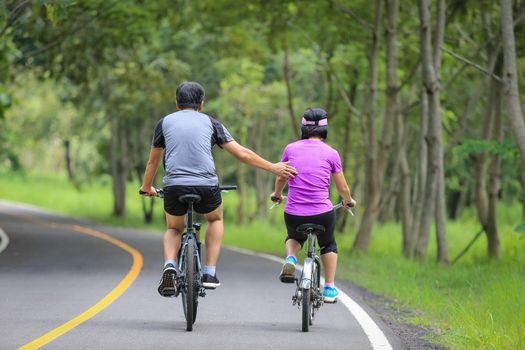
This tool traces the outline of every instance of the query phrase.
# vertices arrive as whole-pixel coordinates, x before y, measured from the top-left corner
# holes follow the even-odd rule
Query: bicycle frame
[[[317,255],[315,245],[317,240],[317,236],[316,236],[311,229],[308,233],[308,244],[307,257],[303,264],[303,270],[302,277],[300,283],[302,289],[310,289],[312,282],[310,277],[314,268],[314,263],[318,266],[316,272],[319,281],[320,277],[320,259]]]
[[[314,287],[320,287],[312,285],[312,280],[314,268],[317,279],[317,283],[320,283],[321,265],[319,256],[316,253],[315,245],[317,240],[316,234],[309,230],[307,239],[308,243],[307,258],[305,258],[301,275],[300,279],[296,279],[296,283],[297,287],[295,295],[293,299],[295,305],[296,301],[300,307],[300,300],[296,300],[298,296],[302,290],[310,289]]]

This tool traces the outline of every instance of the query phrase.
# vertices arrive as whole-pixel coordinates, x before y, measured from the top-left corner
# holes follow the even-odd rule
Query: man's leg
[[[219,258],[221,246],[224,235],[224,229],[222,205],[221,206],[209,213],[203,215],[207,221],[207,225],[205,241],[206,247],[206,262],[203,271],[203,283],[204,287],[212,289],[220,286],[220,282],[216,276],[215,269]]]
[[[185,216],[175,216],[165,213],[166,217],[167,229],[164,235],[163,241],[164,251],[164,256],[165,260],[176,260],[181,244],[181,240],[182,234],[184,230],[185,224]]]
[[[206,265],[211,266],[216,266],[220,254],[220,250],[224,235],[223,211],[221,206],[209,213],[203,215],[207,221],[207,225],[205,241],[206,247]]]
[[[181,238],[185,223],[185,216],[174,216],[166,213],[166,217],[167,229],[164,235],[163,242],[165,263],[164,268],[158,289],[158,292],[163,296],[169,297],[175,295],[176,289],[174,282],[177,272],[177,264],[176,260],[181,244]]]

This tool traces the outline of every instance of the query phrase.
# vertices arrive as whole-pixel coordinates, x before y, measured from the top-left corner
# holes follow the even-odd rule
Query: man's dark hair
[[[177,87],[176,92],[176,98],[177,104],[180,109],[191,108],[197,110],[200,104],[203,102],[205,94],[204,89],[199,83],[195,82],[183,82]]]
[[[304,125],[304,121],[301,125],[301,139],[307,139],[311,137],[318,137],[324,140],[328,139],[327,138],[328,130],[328,125],[317,125],[322,119],[327,119],[328,115],[327,112],[320,108],[308,108],[303,115],[303,119],[308,123],[314,125]]]

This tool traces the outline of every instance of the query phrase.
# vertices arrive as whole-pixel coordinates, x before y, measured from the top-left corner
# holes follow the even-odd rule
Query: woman
[[[285,283],[293,280],[297,260],[296,255],[305,242],[305,237],[296,233],[296,229],[300,224],[310,223],[322,225],[327,229],[324,234],[318,236],[318,242],[321,249],[321,258],[325,273],[325,283],[323,293],[324,301],[330,303],[337,302],[338,292],[334,284],[337,261],[337,246],[334,235],[336,215],[329,197],[330,175],[333,177],[337,190],[343,199],[344,206],[348,208],[354,207],[356,203],[351,194],[342,170],[341,160],[338,152],[326,143],[328,130],[327,113],[321,108],[309,108],[304,112],[301,124],[301,140],[288,144],[283,152],[282,161],[287,162],[298,170],[298,174],[292,179],[277,177],[275,184],[275,190],[272,196],[277,198],[278,203],[282,201],[282,192],[288,180],[288,195],[284,213],[284,217],[287,230],[287,237],[285,243],[287,255],[280,276],[280,280]]]

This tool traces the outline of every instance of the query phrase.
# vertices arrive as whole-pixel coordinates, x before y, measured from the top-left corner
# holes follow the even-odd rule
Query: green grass
[[[521,220],[521,209],[516,205],[508,205],[501,203],[498,210],[503,257],[499,262],[486,258],[486,242],[484,235],[456,265],[447,267],[435,264],[435,242],[430,242],[428,262],[422,263],[406,260],[400,255],[401,237],[399,224],[376,225],[369,254],[358,256],[349,253],[356,229],[352,228],[337,237],[340,251],[338,269],[338,278],[351,280],[375,293],[386,297],[393,302],[393,307],[412,311],[403,321],[433,328],[436,334],[435,341],[456,349],[525,349],[525,238],[512,230]],[[54,176],[22,176],[6,174],[0,176],[0,198],[29,203],[62,213],[109,224],[137,228],[146,227],[162,231],[164,226],[160,200],[156,207],[156,218],[153,227],[143,224],[139,198],[135,186],[130,186],[127,199],[128,212],[125,218],[111,218],[112,201],[109,181],[100,181],[85,185],[81,192],[77,192],[65,179]],[[239,226],[234,223],[237,199],[234,193],[224,194],[226,228],[225,245],[236,246],[283,256],[284,225],[282,221],[282,207],[270,212],[270,219]],[[460,220],[447,223],[447,229],[451,259],[455,257],[474,235],[478,228],[474,213],[466,211]],[[355,225],[359,221],[351,219]]]

